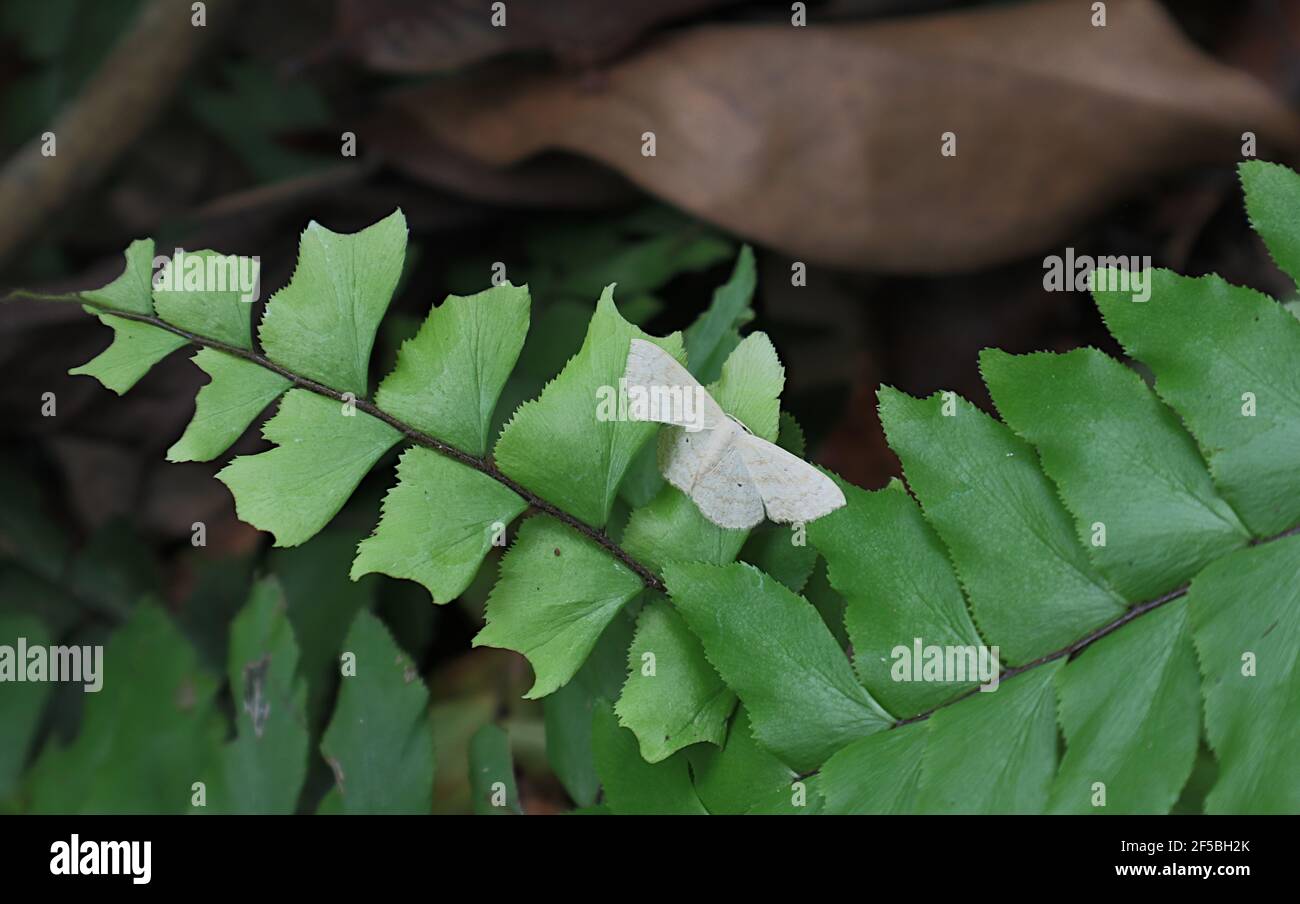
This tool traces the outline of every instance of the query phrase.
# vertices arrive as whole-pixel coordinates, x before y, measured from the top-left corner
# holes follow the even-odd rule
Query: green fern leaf
[[[548,517],[538,516],[523,522],[516,541],[501,562],[501,575],[487,602],[486,625],[474,639],[474,646],[492,646],[515,650],[528,657],[537,678],[526,697],[541,698],[565,684],[583,663],[599,637],[620,609],[643,589],[642,579],[590,540]]]
[[[736,703],[736,697],[708,663],[700,642],[675,610],[664,599],[651,599],[641,610],[634,639],[628,651],[628,677],[615,708],[620,724],[633,730],[639,741],[641,754],[647,762],[658,763],[684,747],[704,741],[721,746],[726,734],[727,722]]]
[[[271,579],[255,585],[250,600],[232,625],[228,676],[235,707],[237,738],[219,750],[214,781],[209,782],[206,813],[293,814],[306,775],[310,745],[306,711],[307,687],[298,670],[298,648],[287,617],[287,605],[280,587]]]
[[[332,399],[296,388],[285,395],[275,416],[263,427],[263,435],[278,447],[256,455],[238,457],[217,474],[235,496],[237,513],[242,520],[275,535],[276,546],[296,546],[311,538],[332,519],[379,458],[399,441],[401,434],[389,424]]]
[[[354,655],[355,675],[344,674],[339,697],[331,721],[321,740],[321,751],[334,773],[335,786],[322,804],[322,811],[356,814],[422,814],[431,809],[434,771],[433,734],[428,712],[428,693],[409,658],[397,648],[384,625],[368,611],[357,615],[344,644],[345,653]]]
[[[602,295],[580,351],[537,399],[523,404],[500,434],[495,450],[495,460],[503,473],[592,527],[604,527],[621,482],[639,448],[657,431],[654,423],[601,418],[598,393],[603,389],[616,391],[625,369],[631,338],[651,340],[680,361],[684,355],[679,333],[660,340],[647,335],[623,319],[614,307],[612,285]]]
[[[1056,764],[1057,742],[1053,678],[1062,663],[1058,660],[1011,679],[991,693],[976,692],[957,705],[942,708],[924,722],[908,724],[853,742],[831,757],[820,774],[828,813],[1035,813],[1045,809]]]
[[[67,371],[71,375],[88,375],[96,378],[107,388],[120,395],[128,391],[157,363],[176,350],[187,344],[186,338],[150,325],[104,313],[88,308],[88,312],[97,316],[100,321],[114,330],[114,337],[111,346],[90,361]]]
[[[9,797],[17,789],[21,773],[40,725],[41,714],[54,686],[50,682],[26,682],[19,684],[9,684],[0,696],[0,723],[6,727],[0,738],[0,800]],[[52,639],[49,629],[37,618],[26,613],[0,613],[0,643],[16,650],[20,637],[31,647],[48,646]],[[26,662],[18,666],[26,669]]]
[[[1080,349],[1061,355],[1044,353],[1016,357],[988,349],[980,356],[982,372],[1003,418],[1020,436],[1037,447],[1044,472],[1054,481],[1075,520],[1079,537],[1105,577],[1127,601],[1147,600],[1175,587],[1225,551],[1244,544],[1250,537],[1230,506],[1219,497],[1193,442],[1170,412],[1134,372],[1095,349]]]
[[[218,681],[201,666],[194,650],[160,607],[148,601],[137,605],[129,621],[113,634],[102,650],[102,690],[86,696],[81,729],[70,745],[51,744],[43,752],[27,777],[33,813],[189,813],[192,785],[219,746],[224,727],[213,706]]]
[[[1240,550],[1215,562],[1193,580],[1188,596],[1193,634],[1202,672],[1207,734],[1220,766],[1220,778],[1206,799],[1206,810],[1213,813],[1295,813],[1300,810],[1300,582],[1300,536],[1291,536],[1262,547]]]
[[[168,449],[167,458],[171,462],[210,461],[222,455],[266,408],[289,388],[291,381],[279,373],[251,361],[208,348],[201,348],[192,360],[197,366],[211,377],[211,381],[197,392],[195,413],[181,438]]]
[[[505,730],[494,724],[486,724],[477,731],[470,742],[470,780],[474,814],[480,815],[506,815],[523,813],[516,784],[509,737]],[[500,805],[495,801],[499,799],[504,800]]]
[[[1300,174],[1282,165],[1254,160],[1239,164],[1239,177],[1245,193],[1245,201],[1252,227],[1264,241],[1278,267],[1289,275],[1300,285],[1300,231],[1295,224],[1296,211],[1300,208]]]
[[[222,255],[209,249],[177,255],[170,259],[166,269],[160,276],[170,276],[171,288],[153,290],[153,309],[163,320],[191,333],[211,338],[233,347],[252,350],[250,298],[245,299],[242,288],[246,276],[250,286],[258,286],[260,265],[256,260]],[[201,266],[204,270],[202,282],[206,282],[208,269],[218,269],[224,272],[220,290],[186,290],[175,287],[186,283],[185,269]]]
[[[1174,805],[1191,771],[1198,745],[1200,702],[1196,661],[1187,624],[1186,606],[1166,607],[1151,613],[1089,647],[1057,675],[1060,715],[1067,749],[1053,784],[1051,807],[1054,812],[1081,813],[1166,813]],[[1105,809],[1099,806],[1099,783],[1104,787]]]
[[[709,522],[690,499],[674,487],[666,484],[648,505],[634,510],[622,537],[623,546],[629,553],[658,571],[668,562],[680,560],[709,562],[713,564],[724,564],[733,560],[742,548],[749,531],[742,529],[723,528]]]
[[[937,395],[922,401],[884,387],[880,393],[880,417],[892,447],[902,461],[906,477],[932,525],[947,546],[967,591],[977,627],[1000,645],[1004,660],[1015,665],[1027,662],[1079,637],[1123,612],[1122,602],[1094,569],[1078,540],[1053,488],[1038,469],[1034,451],[1004,426],[962,399]],[[951,416],[944,413],[945,401],[951,405]]]
[[[529,323],[529,297],[527,287],[517,288],[507,283],[470,297],[449,296],[442,305],[432,310],[415,337],[406,341],[399,351],[396,367],[380,385],[374,398],[378,407],[418,429],[478,457],[488,449],[489,428],[498,399],[523,346]]]
[[[596,767],[605,791],[605,801],[614,814],[675,815],[708,815],[691,784],[688,762],[682,752],[661,762],[652,764],[641,758],[636,739],[631,731],[620,727],[609,704],[602,702],[596,706],[593,719],[592,741]]]
[[[779,398],[784,386],[784,371],[771,340],[763,333],[757,332],[745,337],[726,359],[720,380],[708,389],[723,410],[740,421],[754,434],[771,442],[777,441],[779,425]]]
[[[592,725],[594,709],[599,701],[616,699],[627,676],[627,652],[633,636],[633,623],[625,611],[614,619],[598,640],[587,660],[571,680],[543,700],[547,759],[573,801],[581,807],[590,807],[596,802],[601,787],[592,752]]]
[[[80,293],[85,300],[101,307],[149,316],[154,313],[152,298],[152,270],[155,248],[153,239],[142,239],[131,242],[125,253],[126,265],[123,273],[104,287]]]
[[[798,527],[765,522],[752,529],[739,555],[740,560],[752,564],[773,577],[794,592],[799,593],[803,591],[815,567],[818,554],[816,549],[803,542],[796,542]]]
[[[752,249],[747,245],[742,247],[729,279],[715,291],[709,308],[685,331],[685,348],[690,371],[701,383],[707,385],[720,377],[724,363],[741,342],[740,329],[755,317],[751,305],[756,285],[756,267]]]
[[[488,476],[461,463],[416,446],[404,452],[397,468],[398,482],[384,499],[382,517],[372,536],[360,543],[351,573],[353,579],[374,572],[414,580],[427,587],[435,604],[444,604],[458,597],[469,585],[496,538],[504,538],[505,526],[525,510],[526,502],[514,492]]]
[[[362,397],[367,393],[370,354],[376,330],[390,302],[403,268],[408,230],[401,210],[355,234],[338,234],[312,221],[302,234],[297,267],[289,284],[269,299],[258,334],[268,358],[283,367],[333,389]]]
[[[1250,289],[1234,286],[1214,275],[1193,279],[1162,270],[1150,272],[1152,300],[1136,304],[1122,292],[1098,291],[1093,293],[1107,325],[1129,354],[1146,363],[1156,375],[1155,392],[1179,414],[1198,441],[1223,496],[1256,536],[1269,536],[1300,522],[1300,470],[1295,465],[1295,452],[1300,443],[1300,321],[1271,299]]]
[[[739,563],[723,566],[677,562],[665,569],[665,580],[674,604],[703,644],[707,657],[749,711],[757,740],[793,768],[803,771],[815,769],[835,750],[859,736],[887,728],[892,720],[856,680],[836,641],[808,602],[750,565]]]
[[[696,793],[710,813],[716,815],[764,814],[769,815],[813,815],[821,810],[822,795],[777,758],[756,743],[748,716],[742,707],[736,711],[723,746],[699,745],[691,747],[688,752]]]
[[[898,483],[877,492],[865,491],[839,480],[847,505],[808,526],[810,542],[827,558],[829,583],[846,599],[845,622],[854,653],[854,663],[866,689],[892,713],[908,715],[923,711],[974,685],[972,681],[896,681],[894,648],[901,645],[910,652],[916,638],[926,645],[974,646],[981,643],[945,550],[913,500]]]
[[[909,724],[867,736],[842,748],[826,762],[820,773],[826,812],[832,814],[904,814],[917,812],[922,763],[928,739],[928,723],[922,722]]]
[[[978,692],[959,705],[940,709],[929,721],[927,742],[917,794],[918,810],[933,813],[1035,813],[1044,810],[1056,765],[1057,738],[1053,676],[1061,665],[1059,660],[1012,679],[992,693]]]

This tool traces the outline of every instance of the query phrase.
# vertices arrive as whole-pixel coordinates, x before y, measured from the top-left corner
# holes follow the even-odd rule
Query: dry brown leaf
[[[576,66],[615,58],[645,32],[659,24],[739,2],[735,0],[551,0],[513,0],[505,5],[506,27],[493,26],[493,4],[484,0],[340,0],[338,10],[339,38],[352,54],[374,70],[407,74],[444,72],[508,52],[546,51]]]
[[[1243,130],[1289,150],[1300,144],[1296,115],[1250,77],[1213,61],[1189,43],[1154,0],[1113,0],[1105,28],[1091,26],[1089,7],[1070,0],[1053,0],[874,24],[798,28],[780,25],[703,27],[670,36],[608,70],[600,79],[557,74],[443,80],[400,95],[393,101],[412,124],[459,153],[496,166],[512,166],[546,150],[568,150],[602,161],[650,192],[748,239],[830,266],[901,272],[956,272],[1011,259],[1060,241],[1080,222],[1156,175],[1195,163],[1228,162],[1239,158]],[[957,156],[940,155],[941,136],[950,131],[957,135]],[[642,133],[656,132],[657,157],[642,157]]]
[[[390,109],[371,117],[361,131],[386,162],[418,182],[438,186],[454,186],[458,194],[491,204],[533,207],[600,208],[637,199],[639,192],[621,176],[592,161],[566,154],[543,154],[513,167],[502,169],[456,151],[430,136],[412,130],[406,117]]]

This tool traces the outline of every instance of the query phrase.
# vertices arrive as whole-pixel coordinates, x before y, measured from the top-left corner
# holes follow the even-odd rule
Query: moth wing
[[[787,523],[811,521],[845,505],[845,497],[835,482],[802,459],[763,439],[746,433],[741,436],[738,444],[745,467],[763,501],[767,517],[776,522]]]
[[[736,444],[738,435],[744,432],[734,422],[724,416],[720,423],[713,429],[702,431],[691,431],[684,428],[671,426],[661,430],[658,439],[658,462],[661,473],[672,485],[688,495],[702,472],[711,466],[719,449]]]
[[[697,477],[707,465],[706,456],[707,433],[694,433],[678,427],[670,427],[659,431],[657,454],[660,472],[668,482],[688,495]]]
[[[740,451],[744,431],[729,419],[724,419],[715,431],[693,432],[673,427],[660,433],[658,450],[660,470],[668,482],[690,497],[707,519],[718,526],[732,528],[752,527],[763,519],[763,501],[745,467]]]
[[[725,450],[714,466],[701,472],[689,493],[691,499],[710,522],[724,528],[750,528],[760,523],[764,516],[764,502],[744,463],[740,444],[733,444]]]
[[[675,359],[657,345],[635,337],[630,344],[624,378],[629,397],[636,388],[645,393],[645,399],[656,398],[658,403],[647,406],[647,420],[683,427],[691,426],[695,429],[714,429],[727,421],[724,412],[699,382]]]

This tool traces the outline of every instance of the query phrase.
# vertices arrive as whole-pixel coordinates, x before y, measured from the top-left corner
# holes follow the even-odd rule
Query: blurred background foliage
[[[1280,296],[1290,290],[1246,226],[1233,173],[1245,130],[1258,134],[1258,156],[1294,164],[1300,140],[1300,5],[1274,0],[1109,3],[1106,29],[1090,26],[1091,3],[824,0],[807,3],[808,30],[792,29],[790,3],[749,0],[510,0],[507,28],[492,28],[490,4],[476,0],[210,0],[200,38],[182,0],[5,0],[0,5],[0,287],[61,291],[107,283],[130,239],[261,256],[264,297],[289,279],[299,231],[313,218],[339,231],[359,228],[402,206],[411,225],[411,254],[372,363],[382,373],[434,301],[484,289],[498,264],[533,293],[532,331],[497,418],[536,393],[578,347],[600,289],[614,281],[624,315],[654,333],[688,327],[731,273],[742,243],[755,246],[758,276],[752,326],[770,332],[788,369],[784,405],[805,429],[810,457],[868,488],[899,474],[875,416],[875,389],[883,381],[917,395],[948,388],[989,407],[974,358],[985,345],[1018,352],[1093,344],[1118,354],[1083,294],[1044,292],[1042,256],[1057,253],[1142,255],[1191,275],[1212,271]],[[522,700],[531,675],[522,657],[470,646],[488,586],[482,578],[454,605],[435,609],[418,586],[375,576],[348,581],[350,553],[375,520],[393,461],[382,461],[335,524],[301,548],[280,550],[238,519],[212,464],[168,465],[162,455],[188,421],[201,375],[179,354],[157,366],[124,400],[65,372],[107,345],[107,331],[65,306],[0,305],[0,628],[63,643],[119,642],[189,689],[181,698],[152,697],[122,711],[139,738],[130,744],[90,708],[122,705],[65,685],[0,686],[0,809],[165,809],[144,772],[166,770],[167,726],[198,712],[187,743],[209,751],[233,734],[239,706],[225,676],[232,626],[260,575],[275,575],[297,640],[314,750],[338,698],[337,655],[359,611],[375,612],[428,686],[435,755],[434,810],[463,813],[481,806],[470,763],[512,757],[523,811],[556,812],[597,801],[589,738],[593,700],[618,695],[630,626],[619,618],[575,681],[545,702]],[[326,760],[314,755],[296,807],[313,812],[332,784]],[[89,761],[106,793],[54,792]],[[837,604],[815,572],[808,592],[826,612]],[[48,129],[59,138],[56,158],[34,157]],[[958,133],[958,157],[940,157],[941,131]],[[640,156],[645,129],[656,130],[657,156]],[[56,394],[57,417],[41,415],[45,392]],[[233,453],[265,446],[254,429]],[[794,262],[807,264],[806,285],[791,285]],[[206,525],[206,546],[191,545],[194,523]],[[355,136],[356,157],[341,155],[347,132]]]

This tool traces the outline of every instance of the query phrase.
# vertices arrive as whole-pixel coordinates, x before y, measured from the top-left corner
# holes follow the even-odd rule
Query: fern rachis
[[[581,349],[536,399],[518,408],[488,455],[489,422],[527,331],[527,290],[505,285],[436,307],[371,400],[366,392],[369,349],[400,272],[406,229],[399,213],[351,237],[309,226],[293,280],[268,303],[257,348],[236,329],[223,339],[194,331],[199,300],[174,291],[160,309],[147,277],[153,243],[132,245],[125,275],[103,289],[72,297],[118,331],[110,350],[81,369],[122,393],[160,358],[186,343],[202,347],[198,361],[214,378],[177,455],[219,456],[238,434],[237,421],[201,417],[210,387],[240,397],[245,428],[274,398],[282,402],[264,432],[278,447],[233,461],[222,473],[242,517],[291,546],[320,531],[379,457],[407,443],[378,528],[359,550],[352,576],[374,571],[420,581],[441,604],[463,591],[492,545],[490,528],[534,509],[505,556],[477,643],[522,651],[537,673],[531,695],[557,701],[603,643],[628,663],[617,707],[596,703],[590,745],[611,809],[695,812],[956,811],[1167,812],[1179,795],[1196,754],[1202,715],[1222,772],[1208,809],[1300,810],[1300,618],[1300,321],[1269,298],[1210,277],[1195,281],[1157,270],[1148,301],[1095,292],[1104,320],[1128,352],[1155,372],[1155,388],[1097,351],[1012,356],[988,350],[979,361],[1002,421],[950,396],[917,399],[882,388],[881,417],[908,482],[869,493],[840,481],[849,505],[808,525],[809,551],[787,548],[767,524],[750,532],[711,525],[678,490],[661,484],[611,537],[615,502],[632,476],[657,486],[643,455],[655,427],[595,418],[596,387],[618,383],[633,339],[650,341],[679,362],[702,329],[655,340],[621,318],[607,288]],[[779,430],[783,368],[765,335],[741,337],[733,315],[686,366],[723,359],[709,394],[760,437],[798,449],[802,438]],[[980,694],[968,683],[907,687],[888,683],[888,650],[912,641],[1000,645],[1008,664],[996,693]],[[1300,176],[1264,163],[1242,167],[1251,217],[1285,271],[1300,279],[1289,212],[1300,206]],[[818,557],[826,563],[826,587],[844,599],[851,660],[807,598]],[[752,286],[752,258],[744,252],[729,287]],[[1066,756],[1057,762],[1057,727],[1066,735]]]

